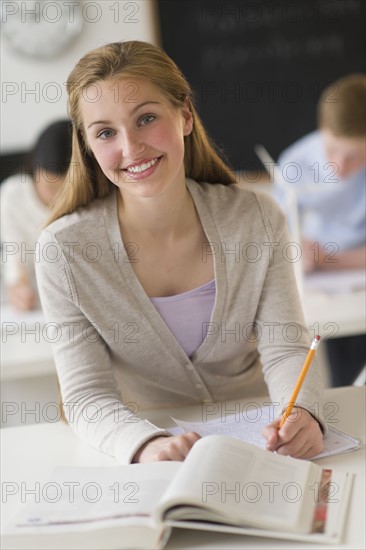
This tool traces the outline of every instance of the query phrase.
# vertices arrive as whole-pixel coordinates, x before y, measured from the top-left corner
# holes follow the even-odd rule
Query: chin
[[[127,182],[121,182],[117,184],[120,189],[122,193],[125,192],[136,197],[147,198],[151,198],[159,196],[163,194],[167,186],[163,186],[160,182],[149,182],[145,180],[139,180],[141,181]]]

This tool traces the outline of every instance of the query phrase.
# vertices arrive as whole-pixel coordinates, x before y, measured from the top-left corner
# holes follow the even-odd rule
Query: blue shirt
[[[364,167],[345,179],[340,179],[334,163],[329,163],[326,158],[322,138],[319,131],[315,131],[294,143],[281,154],[278,161],[279,167],[285,180],[292,185],[296,192],[300,218],[301,232],[305,238],[324,244],[334,242],[338,245],[340,250],[353,248],[364,245],[366,240],[366,200],[365,193],[366,171]],[[276,196],[281,203],[280,194]]]

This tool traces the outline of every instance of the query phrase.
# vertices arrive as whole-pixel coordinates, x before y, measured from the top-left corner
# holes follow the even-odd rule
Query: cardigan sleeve
[[[266,247],[270,252],[269,263],[257,311],[256,322],[258,326],[258,346],[264,375],[272,401],[279,405],[279,410],[283,411],[289,401],[299,375],[310,347],[311,339],[305,323],[294,273],[294,260],[299,261],[301,253],[300,243],[291,242],[284,215],[276,203],[269,197],[257,197],[259,206],[268,237],[268,241],[272,245]],[[325,433],[326,429],[323,412],[322,393],[322,382],[315,357],[299,393],[296,405],[309,411],[319,422]]]
[[[68,259],[56,237],[49,230],[43,230],[39,240],[41,252],[39,263],[35,266],[41,302],[49,330],[54,330],[51,338],[65,415],[71,428],[83,440],[102,451],[115,457],[120,464],[129,463],[138,449],[151,438],[161,435],[168,435],[166,431],[159,428],[133,414],[123,403],[116,382],[108,348],[92,321],[86,318],[78,305],[77,293]]]

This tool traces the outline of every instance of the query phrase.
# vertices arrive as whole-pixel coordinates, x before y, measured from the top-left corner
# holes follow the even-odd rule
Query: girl
[[[173,61],[160,49],[140,41],[108,44],[91,52],[81,59],[68,78],[69,109],[74,128],[72,164],[50,224],[41,235],[42,260],[38,265],[38,282],[46,319],[57,322],[54,350],[65,413],[75,433],[122,463],[161,460],[183,460],[198,437],[192,433],[174,437],[138,416],[138,409],[230,400],[263,393],[263,371],[272,399],[282,410],[291,394],[310,344],[304,324],[292,268],[284,253],[288,239],[283,215],[271,199],[239,188],[230,171],[217,154],[207,136],[193,104],[191,88]],[[322,450],[320,390],[316,369],[311,369],[291,419],[278,431],[279,419],[265,429],[268,449],[298,457],[311,457]]]

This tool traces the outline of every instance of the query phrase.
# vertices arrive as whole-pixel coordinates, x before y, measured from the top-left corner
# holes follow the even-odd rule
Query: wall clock
[[[59,56],[80,33],[83,26],[83,19],[81,2],[65,2],[61,0],[39,0],[13,1],[1,0],[1,30],[9,46],[16,51],[26,56],[42,59],[47,59]]]

